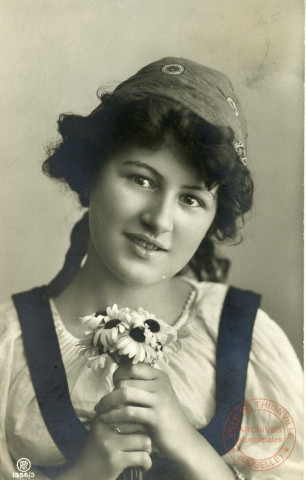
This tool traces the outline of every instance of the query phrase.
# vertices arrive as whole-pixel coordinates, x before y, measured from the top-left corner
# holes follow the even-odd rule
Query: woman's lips
[[[142,258],[154,258],[168,251],[163,247],[161,243],[154,240],[152,240],[147,237],[143,235],[133,234],[125,234],[125,235],[129,241],[129,244],[133,252],[138,256]]]
[[[126,236],[132,240],[144,246],[148,246],[149,249],[152,246],[157,248],[158,249],[166,251],[170,249],[169,248],[165,248],[167,247],[159,241],[153,238],[143,234],[127,233],[126,232]]]

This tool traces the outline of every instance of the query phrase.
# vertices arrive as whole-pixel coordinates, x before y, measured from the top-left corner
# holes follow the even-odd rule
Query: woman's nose
[[[150,228],[154,233],[158,233],[173,232],[173,208],[170,201],[165,199],[163,201],[162,198],[159,202],[155,202],[151,204],[146,208],[142,214],[141,218],[142,222],[145,226]]]

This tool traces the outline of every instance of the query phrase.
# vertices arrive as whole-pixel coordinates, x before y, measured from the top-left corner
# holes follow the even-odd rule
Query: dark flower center
[[[130,333],[130,337],[136,341],[136,342],[143,343],[145,342],[145,337],[143,329],[139,328],[141,327],[138,327],[131,329]]]
[[[110,329],[117,326],[117,325],[121,323],[122,322],[118,319],[112,319],[110,320],[106,323],[104,328],[106,329]]]
[[[160,331],[160,326],[158,322],[156,320],[152,319],[149,319],[145,321],[145,324],[147,324],[151,332],[155,333],[159,331]]]
[[[106,310],[99,310],[95,313],[95,317],[98,317],[99,315],[106,316],[106,312],[107,314]]]

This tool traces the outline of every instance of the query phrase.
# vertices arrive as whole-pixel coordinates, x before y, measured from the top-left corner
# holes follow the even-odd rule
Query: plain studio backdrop
[[[254,207],[243,231],[244,240],[239,246],[222,248],[232,261],[229,283],[263,293],[262,306],[286,332],[298,353],[302,357],[302,223],[303,153],[303,36],[304,8],[302,0],[153,0],[55,0],[48,2],[41,0],[2,0],[0,8],[1,88],[1,263],[1,297],[48,282],[60,268],[69,242],[70,229],[82,213],[75,198],[61,186],[41,175],[41,164],[45,157],[45,148],[48,143],[57,140],[56,121],[61,112],[88,114],[98,103],[96,92],[99,87],[110,90],[144,65],[165,56],[186,57],[226,73],[232,81],[245,110],[249,126],[248,158],[256,186]]]

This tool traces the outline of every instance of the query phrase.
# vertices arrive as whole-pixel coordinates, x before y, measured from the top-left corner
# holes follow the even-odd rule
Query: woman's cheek
[[[204,238],[211,225],[214,217],[214,212],[210,212],[205,215],[205,211],[198,211],[194,215],[190,214],[180,225],[178,229],[178,237],[182,239],[182,249],[191,251],[191,257],[198,248],[200,244]]]

